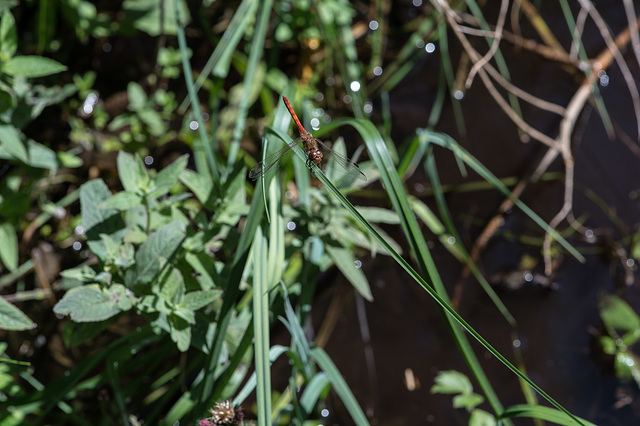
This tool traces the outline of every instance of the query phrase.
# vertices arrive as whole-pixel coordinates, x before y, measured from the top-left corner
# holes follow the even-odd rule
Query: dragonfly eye
[[[318,149],[315,149],[308,153],[309,158],[312,162],[317,164],[318,163],[322,161],[323,157],[323,153]]]

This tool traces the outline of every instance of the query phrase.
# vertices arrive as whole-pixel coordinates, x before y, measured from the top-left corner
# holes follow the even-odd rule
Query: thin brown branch
[[[478,71],[491,60],[495,53],[498,49],[500,44],[508,7],[508,0],[502,0],[499,16],[494,34],[493,41],[489,50],[480,60],[475,63],[468,75],[465,85],[467,89],[471,87],[474,78]]]

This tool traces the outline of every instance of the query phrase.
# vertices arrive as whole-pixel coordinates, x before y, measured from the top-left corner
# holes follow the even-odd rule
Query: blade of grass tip
[[[256,71],[265,49],[264,43],[266,38],[273,0],[265,0],[260,3],[260,8],[258,14],[258,20],[253,35],[247,67],[243,80],[243,94],[238,107],[238,115],[229,149],[229,153],[227,159],[228,169],[229,171],[236,162],[240,146],[240,139],[244,131],[248,106],[249,93],[252,86],[251,81],[256,76]]]
[[[194,85],[195,91],[199,91],[207,77],[211,74],[222,79],[226,78],[230,67],[231,59],[233,53],[242,36],[245,34],[245,29],[249,22],[253,21],[259,1],[255,0],[243,0],[240,4],[211,56],[203,68],[201,73],[196,81]],[[186,96],[178,110],[183,115],[190,102],[190,97]]]
[[[484,179],[489,182],[496,188],[505,195],[519,208],[544,230],[550,234],[554,239],[580,262],[584,263],[587,260],[564,238],[554,229],[551,227],[530,208],[517,198],[513,196],[510,190],[494,175],[467,151],[448,135],[434,132],[424,129],[418,129],[416,133],[420,137],[444,147],[452,151],[455,155],[459,157],[470,167]]]
[[[369,425],[369,422],[343,377],[333,362],[328,355],[323,349],[317,347],[310,350],[311,354],[314,358],[322,370],[326,373],[330,383],[354,421],[356,425],[362,426]]]
[[[380,244],[412,277],[415,281],[423,287],[442,309],[443,309],[452,317],[485,348],[517,376],[524,380],[546,400],[573,419],[579,422],[579,420],[521,372],[501,354],[494,348],[461,317],[432,287],[411,267],[373,227],[326,177],[317,167],[314,171],[318,178],[325,186],[355,218]],[[376,140],[381,139],[374,125],[369,121],[349,119],[351,120],[335,120],[332,124],[336,126],[348,123],[356,128],[361,135],[368,135],[364,138],[367,142],[371,139],[369,135],[377,135]],[[387,160],[380,158],[376,150],[381,146],[385,147],[381,140],[369,149],[377,164],[389,172],[394,170],[393,164],[387,164]],[[382,173],[382,178],[391,198],[398,197],[390,189],[396,184]],[[431,263],[427,268],[433,269],[433,262],[427,250],[423,255],[427,256]],[[406,210],[403,206],[405,202],[400,198],[400,210]],[[399,181],[396,172],[394,180]],[[459,344],[467,341],[460,340]],[[439,280],[436,269],[435,274]]]
[[[261,227],[257,227],[255,235],[254,246],[253,315],[255,366],[257,380],[256,395],[258,425],[266,426],[271,418],[271,386],[269,356],[269,289],[270,285],[268,272],[269,266],[269,246],[266,238],[263,234]]]
[[[197,171],[209,179],[213,178],[214,183],[218,185],[220,181],[220,173],[217,161],[213,152],[213,148],[210,143],[203,121],[199,103],[196,91],[194,87],[191,67],[189,61],[184,30],[180,21],[179,6],[179,2],[175,0],[174,4],[176,17],[177,35],[185,80],[189,96],[191,101],[194,118],[197,122],[200,139],[195,138],[194,145],[194,159]]]

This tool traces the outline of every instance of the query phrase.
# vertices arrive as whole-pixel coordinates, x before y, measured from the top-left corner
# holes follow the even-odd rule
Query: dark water
[[[609,140],[597,112],[588,103],[576,124],[572,140],[575,174],[573,212],[595,236],[588,242],[580,232],[570,235],[570,241],[589,255],[584,265],[564,253],[552,279],[553,286],[526,284],[516,289],[498,288],[500,297],[517,320],[523,360],[529,377],[572,413],[600,425],[640,425],[640,392],[634,383],[621,383],[613,374],[611,360],[596,354],[593,334],[603,330],[597,304],[603,293],[620,295],[640,313],[640,294],[637,274],[625,285],[626,272],[614,250],[621,248],[629,252],[630,236],[637,231],[640,220],[640,165],[635,118],[628,91],[617,66],[607,69],[609,84],[600,88],[609,113],[618,127],[631,136],[631,148],[619,138]],[[376,425],[431,424],[467,424],[468,416],[463,410],[454,410],[449,395],[431,395],[429,390],[438,371],[453,369],[469,373],[433,301],[393,261],[380,256],[365,261],[365,270],[371,280],[375,302],[365,305],[367,324],[371,335],[370,346],[361,339],[363,321],[358,319],[354,298],[347,302],[326,348]],[[458,134],[449,102],[438,130],[452,135],[499,177],[524,176],[533,170],[547,148],[536,141],[521,143],[514,125],[495,104],[478,79],[462,102],[467,128],[467,136]],[[415,128],[426,126],[438,78],[437,58],[427,58],[391,95],[395,140],[400,141],[412,134]],[[514,83],[542,98],[566,106],[581,81],[551,63],[525,53],[506,50]],[[505,223],[483,252],[480,264],[487,276],[516,270],[523,253],[539,260],[535,273],[543,273],[540,246],[513,243],[504,232],[542,237],[542,232],[516,209],[505,216]],[[511,329],[473,279],[465,283],[459,311],[466,320],[503,354],[514,362]],[[448,193],[447,201],[468,249],[503,199],[495,190],[470,193]],[[473,346],[504,406],[526,403],[517,379],[475,342]],[[521,198],[548,222],[562,207],[563,180],[532,184]],[[451,291],[459,280],[462,267],[435,241],[434,255],[444,281]],[[524,118],[536,128],[555,138],[561,119],[522,103]],[[439,149],[435,151],[442,183],[464,183],[450,154]],[[615,35],[626,25],[624,18],[601,8]],[[350,424],[350,420],[337,403],[327,424]],[[603,49],[602,40],[588,33],[585,38],[591,56]],[[409,368],[419,383],[419,388],[409,391],[404,377]],[[627,51],[625,57],[637,82],[640,78],[635,57]],[[416,184],[429,185],[420,172],[408,187],[414,191]],[[557,158],[548,171],[564,171],[561,160]],[[317,322],[321,321],[325,312],[320,305],[314,314]],[[367,349],[372,351],[374,363],[366,363]],[[521,419],[515,424],[534,424]],[[566,220],[558,228],[567,229]],[[480,407],[490,412],[487,403]],[[472,173],[468,180],[478,180]]]

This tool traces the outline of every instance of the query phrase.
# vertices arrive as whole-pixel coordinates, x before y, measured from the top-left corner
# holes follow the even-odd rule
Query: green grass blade
[[[269,245],[259,226],[255,232],[254,246],[253,315],[255,365],[257,381],[256,395],[258,424],[262,426],[269,424],[271,417],[271,388],[269,355],[269,289],[270,285],[269,278]]]
[[[311,350],[311,353],[320,367],[327,375],[329,381],[350,414],[356,425],[370,425],[365,415],[347,384],[334,363],[323,349],[316,347]]]
[[[214,182],[218,183],[220,180],[220,170],[207,134],[203,121],[197,94],[194,86],[191,67],[188,56],[185,33],[180,21],[179,8],[177,0],[175,6],[177,33],[178,42],[181,55],[183,70],[188,93],[191,100],[193,115],[198,124],[198,130],[200,137],[194,143],[194,158],[198,172],[210,179],[213,177]]]
[[[455,227],[447,206],[438,175],[433,152],[430,153],[426,160],[425,165],[429,177],[432,184],[434,195],[440,214],[443,219],[447,231],[455,238],[455,242],[453,246],[461,256],[461,261],[467,264],[474,276],[478,281],[483,289],[503,316],[512,327],[517,326],[516,321],[494,290],[481,273],[471,258],[464,246],[461,242],[462,240]],[[447,244],[444,246],[449,249],[453,245]]]
[[[616,136],[608,111],[601,94],[593,68],[587,65],[584,69],[585,76],[591,87],[591,92],[594,97],[595,104],[609,138],[613,140]],[[566,0],[561,0],[560,3],[567,26],[573,39],[573,43],[578,47],[578,56],[583,64],[589,64],[590,60],[585,50],[584,44],[578,31],[576,31],[576,24],[570,7]]]
[[[256,372],[254,371],[240,392],[236,396],[233,400],[232,403],[234,406],[242,404],[251,394],[256,387]],[[274,345],[269,351],[269,359],[270,363],[274,362],[283,354],[288,352],[290,348],[278,345]]]
[[[329,379],[326,373],[320,372],[313,377],[305,387],[305,389],[300,399],[300,405],[305,412],[310,413],[319,401],[321,395],[330,383]]]
[[[269,20],[272,10],[273,0],[264,0],[260,5],[257,24],[254,32],[246,70],[243,81],[243,92],[238,109],[238,115],[230,146],[227,163],[228,167],[232,168],[236,161],[240,147],[240,139],[244,131],[252,82],[256,75],[259,62],[265,50],[264,44],[267,32],[269,28]]]
[[[525,418],[541,419],[555,424],[567,426],[575,426],[577,423],[571,419],[568,419],[564,413],[555,409],[548,407],[536,405],[518,405],[507,408],[500,417],[500,419],[520,417]],[[579,420],[583,425],[590,426],[595,426],[597,425],[580,418]]]
[[[301,368],[307,380],[312,376],[313,371],[309,362],[310,350],[310,346],[307,340],[303,329],[290,302],[285,285],[281,281],[281,285],[284,295],[284,306],[286,319],[281,317],[280,319],[288,330],[292,338],[292,349],[294,348],[299,356],[301,363]]]
[[[196,92],[199,91],[207,77],[212,74],[223,79],[227,77],[233,53],[241,38],[245,33],[246,26],[254,19],[259,1],[255,0],[243,0],[238,6],[234,15],[211,56],[203,68],[200,75],[194,85]],[[184,113],[190,102],[190,97],[186,97],[180,107],[179,112]]]
[[[438,23],[439,44],[442,56],[441,67],[441,73],[444,77],[445,83],[440,82],[439,84],[444,86],[449,89],[448,91],[458,132],[460,133],[461,137],[466,137],[467,133],[465,122],[460,99],[456,99],[454,95],[456,88],[455,76],[456,74],[450,57],[447,30],[447,25],[443,22]],[[435,124],[432,120],[433,116],[429,120],[430,128]]]

